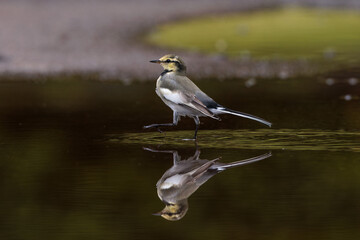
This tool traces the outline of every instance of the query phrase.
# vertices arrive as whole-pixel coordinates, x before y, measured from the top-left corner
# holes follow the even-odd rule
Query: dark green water
[[[245,87],[244,80],[202,81],[197,84],[218,102],[228,107],[260,116],[274,123],[273,129],[267,129],[255,122],[231,116],[224,116],[221,122],[203,118],[199,136],[200,158],[210,160],[221,156],[221,162],[230,162],[252,157],[272,151],[272,157],[261,161],[222,172],[212,178],[198,189],[189,199],[189,211],[180,221],[170,222],[151,214],[161,210],[164,206],[157,196],[155,184],[165,171],[172,166],[172,154],[144,151],[143,147],[164,150],[177,150],[184,159],[194,155],[196,145],[179,139],[192,136],[193,123],[192,119],[183,119],[176,129],[185,131],[163,134],[142,130],[143,124],[171,122],[171,112],[154,93],[155,82],[124,85],[118,82],[99,82],[94,75],[90,81],[84,76],[35,77],[22,82],[20,77],[2,77],[0,84],[0,239],[209,239],[360,239],[360,83],[353,85],[349,84],[349,79],[358,76],[353,72],[332,74],[334,85],[326,85],[327,76],[281,80],[273,79],[257,80],[257,84],[250,88]],[[353,100],[345,100],[349,95]]]

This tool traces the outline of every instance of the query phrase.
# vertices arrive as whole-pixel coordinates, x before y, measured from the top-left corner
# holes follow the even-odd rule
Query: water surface
[[[231,239],[235,237],[243,239],[356,239],[360,237],[359,223],[360,195],[360,164],[359,145],[360,123],[359,84],[350,84],[349,79],[356,77],[352,71],[325,76],[282,80],[258,79],[251,88],[246,83],[247,79],[220,81],[211,79],[198,82],[199,86],[220,103],[231,108],[260,116],[274,123],[271,130],[251,121],[225,115],[221,122],[204,118],[199,133],[200,158],[210,160],[221,157],[221,162],[231,162],[256,156],[272,151],[272,156],[267,159],[219,173],[204,184],[189,198],[189,211],[180,221],[170,222],[151,214],[161,210],[165,206],[157,196],[155,184],[173,163],[172,154],[145,151],[144,147],[160,150],[176,150],[182,158],[192,157],[197,149],[194,143],[181,141],[183,137],[192,136],[194,125],[192,119],[183,119],[176,130],[163,135],[155,131],[142,130],[143,124],[171,122],[172,113],[154,93],[154,82],[125,85],[118,82],[99,82],[94,76],[92,81],[86,76],[64,76],[41,79],[34,77],[33,81],[14,81],[13,77],[2,77],[0,89],[0,185],[2,190],[0,210],[0,239],[142,239],[150,237],[160,239]]]

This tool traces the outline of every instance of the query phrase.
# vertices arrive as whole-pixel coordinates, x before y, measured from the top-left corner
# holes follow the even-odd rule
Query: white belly
[[[161,98],[163,102],[175,112],[177,112],[179,116],[187,116],[191,117],[198,116],[206,116],[199,111],[190,107],[173,102],[168,100],[161,95],[158,89],[156,89],[156,91],[157,95]]]
[[[177,174],[168,178],[160,185],[160,189],[168,189],[174,186],[179,186],[183,184],[184,180],[184,175],[181,175]]]

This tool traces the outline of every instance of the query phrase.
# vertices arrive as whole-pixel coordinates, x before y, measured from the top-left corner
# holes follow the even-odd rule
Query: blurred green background
[[[167,24],[161,27],[147,38],[148,42],[162,46],[187,49],[209,53],[222,53],[232,57],[277,58],[286,58],[311,59],[316,60],[334,58],[339,62],[344,61],[359,64],[360,34],[360,15],[358,11],[352,10],[338,10],[303,8],[281,8],[226,15],[206,17]]]

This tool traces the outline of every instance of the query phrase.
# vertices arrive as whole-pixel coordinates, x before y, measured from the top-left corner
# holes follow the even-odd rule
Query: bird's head
[[[185,215],[187,213],[188,207],[187,201],[183,203],[185,204],[167,204],[163,210],[157,213],[156,213],[152,215],[159,216],[160,216],[167,220],[172,221],[176,221],[182,219]]]
[[[165,71],[181,72],[185,73],[186,71],[186,67],[184,62],[178,56],[171,54],[167,54],[169,55],[166,55],[157,60],[151,60],[150,62],[159,64],[163,67]]]

